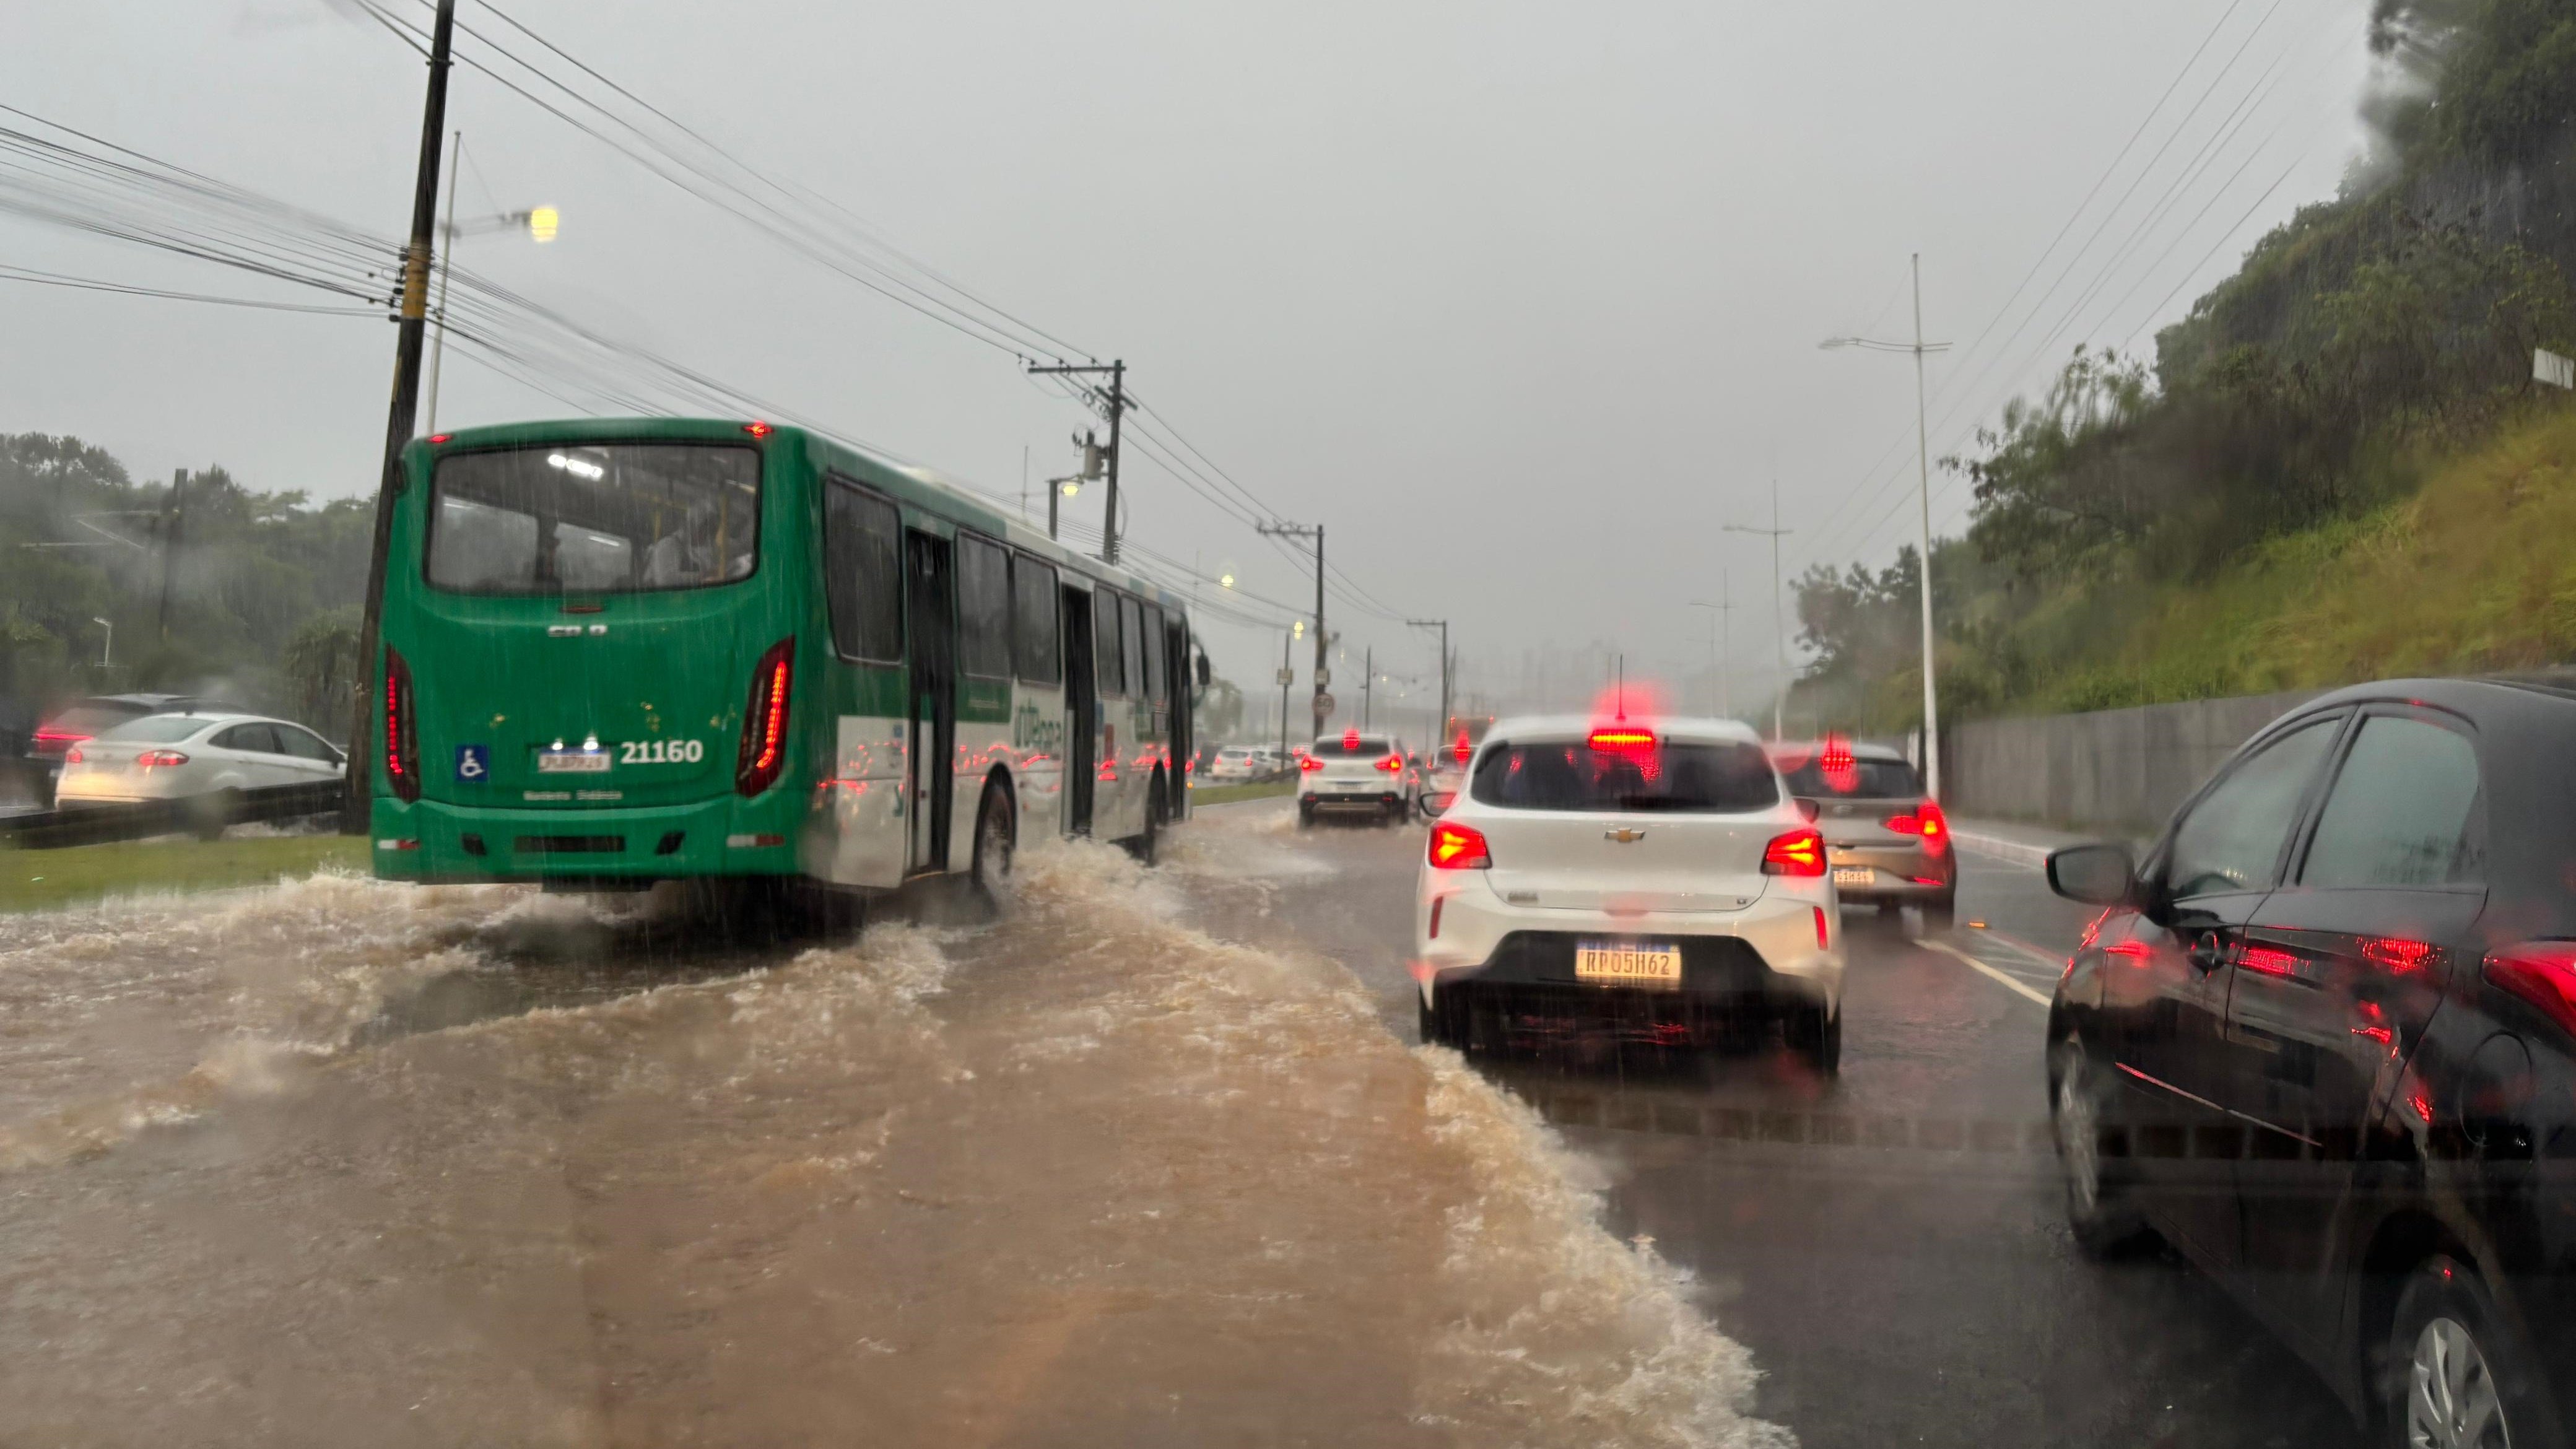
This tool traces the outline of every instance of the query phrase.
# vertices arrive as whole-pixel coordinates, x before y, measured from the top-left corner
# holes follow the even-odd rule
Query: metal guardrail
[[[344,785],[335,780],[230,792],[224,796],[119,805],[67,808],[0,816],[0,845],[26,849],[47,849],[145,838],[200,829],[218,820],[225,825],[282,820],[337,812],[342,801]]]

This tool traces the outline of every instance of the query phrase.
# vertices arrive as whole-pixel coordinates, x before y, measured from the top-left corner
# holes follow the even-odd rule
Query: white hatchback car
[[[1821,1075],[1839,1071],[1844,956],[1837,902],[1821,836],[1786,789],[1756,734],[1736,721],[1670,718],[1610,721],[1557,716],[1497,722],[1470,761],[1465,786],[1432,826],[1419,876],[1412,971],[1419,985],[1423,1040],[1465,1047],[1499,1043],[1575,1019],[1604,1021],[1622,1037],[1676,1046],[1781,1027],[1787,1042]]]
[[[1400,740],[1389,736],[1350,730],[1341,735],[1318,738],[1300,761],[1299,825],[1311,827],[1319,812],[1368,814],[1385,823],[1408,820],[1414,810],[1419,778]]]
[[[66,754],[56,802],[65,807],[221,797],[229,792],[339,780],[345,775],[344,758],[337,749],[305,727],[288,721],[236,713],[167,713],[131,720],[80,743]]]
[[[1217,751],[1210,764],[1208,772],[1208,780],[1239,782],[1257,778],[1262,768],[1257,757],[1258,751],[1252,746],[1224,746]]]

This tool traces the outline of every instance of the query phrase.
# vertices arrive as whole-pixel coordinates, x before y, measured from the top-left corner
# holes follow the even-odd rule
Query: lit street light
[[[454,246],[459,236],[488,234],[524,228],[535,244],[546,245],[556,238],[560,225],[559,210],[551,204],[459,222],[455,216],[456,186],[461,163],[461,130],[454,137],[449,176],[448,219],[444,228],[444,242],[438,254],[439,279],[438,298],[433,314],[436,328],[427,377],[422,435],[435,434],[435,419],[445,332],[445,314]]]

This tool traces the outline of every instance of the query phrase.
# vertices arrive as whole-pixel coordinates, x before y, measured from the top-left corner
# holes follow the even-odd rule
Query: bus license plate
[[[1832,873],[1833,883],[1837,886],[1854,886],[1867,887],[1874,883],[1875,872],[1869,867],[1835,867]]]
[[[1678,944],[1607,940],[1577,942],[1574,968],[1578,979],[1603,984],[1665,986],[1679,987],[1682,976],[1682,960]]]
[[[611,758],[606,752],[576,751],[540,751],[537,761],[538,772],[542,774],[557,773],[607,773],[611,768]]]

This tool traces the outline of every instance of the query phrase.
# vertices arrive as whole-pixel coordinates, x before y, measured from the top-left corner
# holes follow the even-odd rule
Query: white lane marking
[[[2049,852],[2046,848],[1969,831],[1962,831],[1953,827],[1950,837],[1957,845],[2015,866],[2036,871],[2042,868]]]
[[[2061,972],[2065,964],[2065,956],[2049,953],[2034,945],[1988,925],[1979,929],[1982,936],[2000,943],[2027,958],[2054,977]]]
[[[2050,1004],[2050,998],[2018,978],[1988,964],[1945,942],[1926,938],[1919,940],[1919,944],[1952,956],[1979,972],[2002,984],[2009,989],[2044,1008]]]

